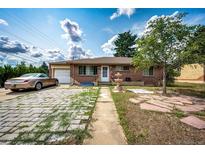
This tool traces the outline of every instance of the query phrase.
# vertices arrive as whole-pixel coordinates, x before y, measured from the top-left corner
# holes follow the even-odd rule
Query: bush
[[[17,65],[14,67],[13,67],[10,65],[8,65],[0,66],[0,87],[4,87],[4,83],[7,79],[15,77],[18,77],[24,74],[29,73],[43,73],[48,74],[48,67],[44,61],[43,63],[40,67],[36,67],[31,64],[28,66],[26,66],[24,62],[21,62],[21,63]]]

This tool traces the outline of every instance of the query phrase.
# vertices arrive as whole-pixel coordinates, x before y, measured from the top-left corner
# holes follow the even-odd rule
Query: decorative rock
[[[161,112],[165,112],[169,113],[172,112],[168,109],[164,108],[154,105],[146,103],[142,103],[141,105],[140,103],[140,108],[145,110],[154,111]]]
[[[181,103],[192,105],[194,103],[192,101],[184,98],[180,99],[179,97],[180,102],[183,102]]]
[[[130,102],[134,104],[138,104],[142,102],[141,100],[133,99],[135,98],[130,98],[129,101]]]
[[[196,128],[199,129],[205,129],[205,121],[202,120],[194,116],[190,116],[180,119],[180,121],[186,124]]]
[[[160,101],[150,100],[151,101],[147,101],[147,103],[160,107],[165,108],[169,110],[172,110],[174,108],[169,106],[170,105],[166,105],[169,103],[161,103]]]
[[[185,105],[181,102],[174,100],[170,100],[172,99],[168,100],[166,100],[162,102],[170,103],[176,105],[184,106]]]
[[[197,112],[202,110],[204,109],[197,108],[193,106],[195,105],[188,105],[190,106],[186,105],[188,106],[182,106],[176,105],[176,108],[182,111],[187,112]]]

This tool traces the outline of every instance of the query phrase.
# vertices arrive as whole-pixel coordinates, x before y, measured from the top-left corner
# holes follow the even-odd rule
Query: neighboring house
[[[136,70],[132,65],[132,60],[131,58],[123,57],[101,57],[99,58],[72,60],[57,62],[53,62],[49,64],[49,75],[58,79],[60,84],[61,83],[80,84],[82,83],[107,84],[113,83],[115,77],[114,75],[119,71],[122,75],[123,83],[129,85],[135,85],[139,84],[144,85],[154,85],[156,86],[161,84],[162,76],[162,69],[159,67],[152,67],[143,71],[140,70]]]
[[[179,82],[183,82],[198,83],[204,83],[205,81],[205,65],[193,64],[189,64],[191,65],[186,65],[183,67],[182,67],[180,76],[175,78],[175,81]]]

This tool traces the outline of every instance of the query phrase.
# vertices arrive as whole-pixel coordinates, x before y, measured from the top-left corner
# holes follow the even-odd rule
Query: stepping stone
[[[170,106],[169,105],[169,104],[158,101],[152,100],[146,102],[150,104],[151,104],[164,108],[171,110],[173,109],[173,105],[172,107]]]
[[[130,102],[134,104],[138,104],[142,102],[142,100],[138,100],[133,98],[130,98],[129,101]]]
[[[140,103],[140,108],[146,110],[153,111],[162,112],[166,112],[170,113],[171,111],[168,109],[164,108],[154,105],[146,103],[142,103],[141,105]]]
[[[180,119],[181,122],[196,128],[199,129],[205,129],[205,121],[202,120],[194,116],[190,116]]]
[[[182,104],[187,104],[192,105],[194,103],[192,101],[187,99],[181,98],[179,98],[180,102],[184,103]]]
[[[184,106],[185,105],[181,102],[174,100],[170,100],[172,99],[168,100],[163,101],[163,102],[168,103],[170,103],[176,105]]]
[[[182,111],[187,112],[197,112],[203,110],[203,109],[195,107],[194,106],[194,105],[181,106],[177,105],[176,104],[176,108]]]
[[[192,107],[197,108],[195,109],[205,110],[205,105],[192,105]]]

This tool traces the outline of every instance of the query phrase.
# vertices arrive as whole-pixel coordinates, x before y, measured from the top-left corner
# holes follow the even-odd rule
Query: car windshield
[[[25,74],[20,77],[38,77],[39,73],[27,73],[29,74]]]

